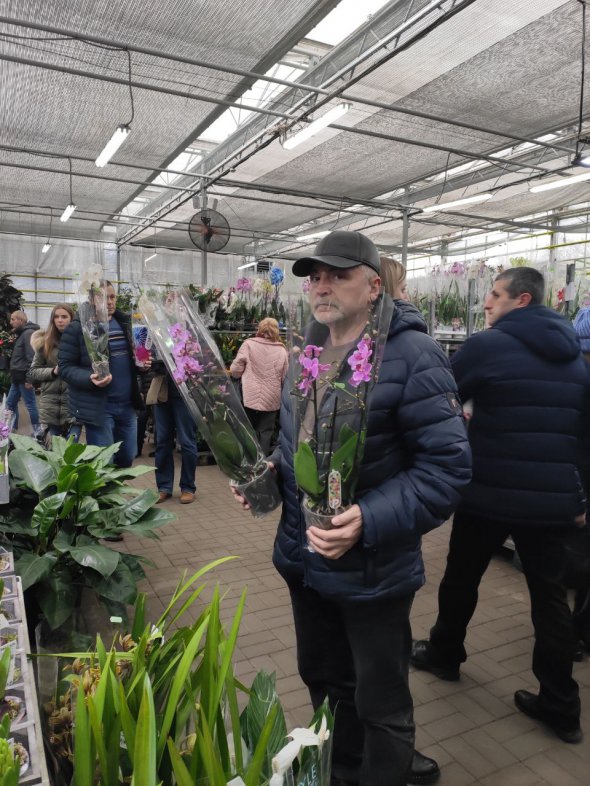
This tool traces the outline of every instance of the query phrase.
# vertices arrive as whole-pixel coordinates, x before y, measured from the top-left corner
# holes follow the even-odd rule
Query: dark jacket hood
[[[394,302],[394,309],[389,330],[389,336],[396,335],[406,330],[417,330],[418,332],[427,333],[427,325],[420,311],[412,304],[406,301],[396,299]]]
[[[572,326],[565,318],[556,312],[542,305],[532,305],[524,308],[514,309],[500,319],[491,329],[501,331],[515,338],[521,342],[531,351],[538,356],[554,362],[568,362],[576,358],[580,353],[580,347],[578,339]]]

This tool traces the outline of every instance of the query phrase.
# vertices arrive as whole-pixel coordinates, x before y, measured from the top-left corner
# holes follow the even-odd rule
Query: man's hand
[[[112,379],[112,375],[110,374],[103,378],[99,378],[98,374],[95,373],[90,375],[90,379],[94,385],[100,388],[105,387],[111,383]]]
[[[575,517],[574,522],[575,525],[580,528],[584,527],[586,524],[586,513],[582,513]]]
[[[329,559],[337,559],[344,555],[361,537],[363,524],[361,508],[356,503],[344,512],[332,518],[333,529],[327,531],[313,526],[307,530],[308,540],[314,551]]]
[[[230,489],[237,503],[240,504],[245,511],[249,510],[250,506],[244,497],[238,492],[234,486],[230,482]],[[275,471],[274,463],[266,461],[268,467],[271,471]]]
[[[25,382],[25,387],[26,389],[30,389],[33,388],[33,384],[29,382]]]

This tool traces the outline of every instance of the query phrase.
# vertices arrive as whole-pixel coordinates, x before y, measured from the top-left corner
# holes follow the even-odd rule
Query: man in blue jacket
[[[284,505],[275,543],[273,562],[290,589],[297,640],[298,667],[316,708],[328,697],[332,708],[336,707],[333,747],[332,786],[405,786],[406,782],[429,783],[439,776],[434,760],[414,757],[413,707],[408,681],[411,634],[409,617],[414,595],[424,582],[420,536],[443,522],[459,502],[459,489],[470,479],[470,453],[452,374],[444,352],[427,336],[424,321],[412,305],[400,302],[393,313],[378,381],[370,402],[366,443],[356,494],[357,503],[332,519],[333,530],[306,529],[293,468],[294,439],[288,381],[283,388],[280,446],[270,459],[281,477]],[[312,256],[297,260],[292,271],[298,276],[310,276],[310,303],[313,314],[309,337],[331,355],[340,382],[350,378],[352,370],[346,360],[364,333],[368,306],[381,296],[379,254],[373,243],[358,232],[334,231],[320,241]],[[325,416],[331,405],[328,393],[321,402],[318,418]],[[314,552],[305,548],[306,536]]]
[[[513,268],[498,275],[484,305],[489,329],[473,335],[451,361],[463,401],[473,400],[473,413],[468,430],[473,454],[473,478],[454,517],[446,571],[439,589],[439,614],[428,641],[413,642],[412,664],[447,680],[459,680],[459,665],[467,659],[464,644],[467,627],[476,607],[479,583],[494,553],[510,533],[521,560],[530,593],[534,632],[533,671],[541,686],[538,694],[518,689],[514,698],[518,710],[547,724],[565,743],[581,742],[579,687],[571,675],[576,642],[566,591],[560,580],[564,570],[563,541],[585,521],[585,502],[577,466],[577,439],[587,379],[578,341],[572,326],[559,314],[543,306],[544,278],[535,268]]]
[[[110,374],[101,378],[93,370],[91,360],[87,351],[79,318],[75,318],[65,330],[61,339],[58,359],[60,375],[69,386],[69,397],[71,413],[76,422],[85,425],[87,444],[107,446],[122,442],[113,462],[120,467],[130,467],[137,453],[137,411],[143,409],[144,405],[139,388],[134,352],[130,316],[116,309],[116,292],[111,282],[106,282],[107,302],[107,311],[109,319],[109,362]]]

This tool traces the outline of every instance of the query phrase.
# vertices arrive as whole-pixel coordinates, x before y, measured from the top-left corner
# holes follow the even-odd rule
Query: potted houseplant
[[[156,537],[154,530],[172,519],[174,515],[154,507],[158,494],[152,489],[141,491],[126,486],[126,481],[153,470],[144,466],[120,469],[109,463],[120,445],[103,448],[81,444],[55,436],[50,450],[46,450],[31,438],[13,434],[10,471],[15,488],[15,498],[8,514],[0,517],[0,533],[10,543],[15,556],[15,572],[21,576],[28,607],[37,603],[51,628],[56,628],[68,620],[79,602],[83,587],[91,589],[112,614],[125,615],[126,605],[134,602],[137,592],[137,581],[143,577],[142,558],[114,550],[100,540],[119,534]]]

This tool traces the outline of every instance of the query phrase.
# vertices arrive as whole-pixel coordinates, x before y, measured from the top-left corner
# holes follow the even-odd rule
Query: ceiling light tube
[[[51,246],[52,245],[48,242],[44,244],[42,248],[41,253],[45,254],[46,253],[50,250]]]
[[[352,104],[347,102],[342,102],[306,126],[301,130],[284,140],[283,145],[284,149],[290,150],[310,138],[321,130],[337,120],[352,108]]]
[[[95,165],[98,167],[104,167],[110,160],[128,136],[130,132],[130,125],[119,125],[109,141],[95,161]]]
[[[71,203],[67,205],[60,217],[60,222],[66,222],[71,216],[76,209],[76,205]]]
[[[422,208],[422,212],[427,213],[441,211],[486,201],[493,198],[493,193],[481,193],[476,195],[457,200],[444,203],[439,203]]]
[[[257,265],[257,261],[253,261],[255,262],[252,262],[238,266],[237,270],[241,270],[253,267]]]
[[[581,174],[562,178],[548,183],[543,183],[530,187],[529,192],[536,193],[551,190],[590,180],[590,172],[586,172]]]
[[[155,252],[145,259],[144,262],[147,262],[151,260],[157,256],[157,252]]]
[[[312,239],[321,238],[328,235],[330,233],[328,229],[324,231],[320,231],[300,236],[296,237],[298,241],[304,241]]]

